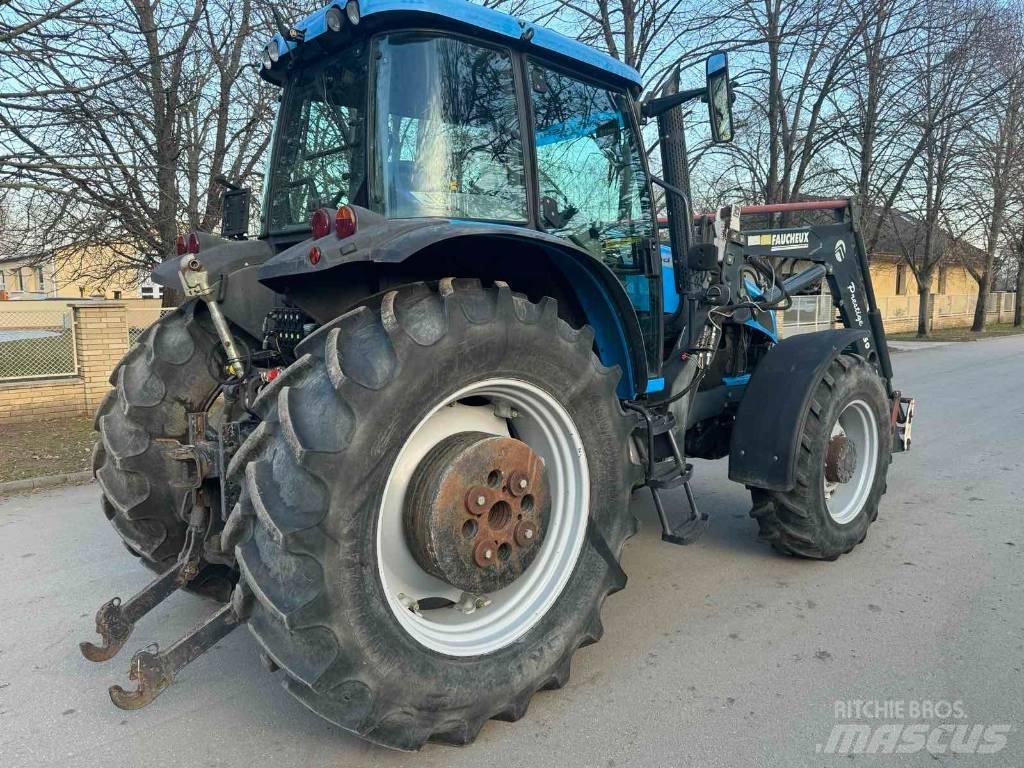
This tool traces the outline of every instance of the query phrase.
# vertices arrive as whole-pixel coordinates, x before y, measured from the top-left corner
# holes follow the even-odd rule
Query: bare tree
[[[1024,220],[1018,218],[1007,237],[1008,262],[1009,272],[1012,277],[1015,292],[1013,325],[1020,328],[1024,322]]]
[[[877,246],[883,223],[890,220],[890,210],[901,193],[908,174],[923,149],[926,138],[924,134],[908,138],[904,127],[923,108],[914,89],[922,71],[914,59],[926,41],[925,30],[936,23],[927,0],[870,0],[853,6],[849,12],[861,15],[860,35],[852,62],[853,76],[831,97],[841,115],[837,148],[847,185],[857,199],[862,211],[867,212],[865,240],[870,252]]]
[[[500,0],[485,3],[509,12],[510,5],[521,15],[561,30],[639,70],[651,90],[659,88],[668,74],[680,65],[687,66],[694,64],[725,41],[711,31],[721,20],[714,9],[693,0]]]
[[[967,265],[978,286],[978,294],[972,326],[972,331],[979,332],[985,329],[987,297],[992,290],[1007,223],[1012,216],[1020,212],[1014,203],[1014,192],[1019,188],[1024,177],[1024,21],[1023,6],[992,8],[986,35],[980,41],[986,50],[991,80],[998,88],[988,96],[985,110],[976,116],[969,127],[973,145],[974,162],[971,166],[971,198],[984,244],[984,261],[977,265]],[[986,82],[981,85],[988,92],[990,84]]]
[[[257,58],[258,44],[253,33],[253,0],[124,0],[120,4],[97,0],[82,0],[75,19],[56,18],[35,30],[36,45],[21,45],[12,57],[11,81],[21,88],[19,98],[0,103],[0,151],[3,163],[0,185],[19,190],[22,211],[40,221],[30,246],[37,254],[107,254],[101,266],[94,257],[83,261],[92,271],[141,272],[174,252],[174,241],[182,226],[214,226],[221,193],[213,179],[225,173],[237,182],[256,181],[256,164],[267,146],[273,89],[261,83],[247,65]]]

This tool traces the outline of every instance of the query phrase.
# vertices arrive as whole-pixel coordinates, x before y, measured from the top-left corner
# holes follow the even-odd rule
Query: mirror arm
[[[685,225],[692,233],[693,219],[694,215],[690,198],[684,190],[668,182],[661,178],[650,174],[650,181],[668,192],[679,197],[683,203],[683,207],[685,219]],[[688,244],[692,242],[692,235],[688,240]]]
[[[676,195],[688,201],[686,193],[681,189],[652,174],[650,177],[651,182]]]
[[[706,87],[682,91],[668,96],[646,99],[641,106],[641,114],[646,118],[655,117],[677,106],[706,95]]]

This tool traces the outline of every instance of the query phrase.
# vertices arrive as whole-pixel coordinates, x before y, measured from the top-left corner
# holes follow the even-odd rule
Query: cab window
[[[480,46],[456,38],[423,33],[394,33],[378,42],[378,55],[376,137],[379,186],[376,203],[389,218],[436,217],[477,219],[519,223],[527,221],[524,158],[511,54],[507,51]]]
[[[596,86],[531,61],[528,74],[535,127],[534,137],[538,182],[538,221],[546,231],[570,240],[605,263],[622,282],[636,310],[655,366],[660,299],[653,287],[647,260],[654,234],[647,178],[625,93]]]

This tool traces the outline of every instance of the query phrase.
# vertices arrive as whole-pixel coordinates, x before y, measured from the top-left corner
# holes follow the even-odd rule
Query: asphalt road
[[[913,453],[895,458],[880,518],[861,547],[831,564],[780,557],[756,540],[744,488],[727,482],[724,463],[699,465],[694,488],[713,521],[702,542],[686,548],[662,544],[646,492],[634,502],[644,529],[624,550],[629,587],[605,603],[605,639],[577,654],[569,687],[536,696],[526,717],[516,724],[489,722],[474,745],[460,749],[430,745],[418,754],[391,753],[369,746],[316,718],[288,696],[275,676],[264,671],[249,632],[239,630],[193,664],[149,709],[127,714],[111,706],[106,686],[125,682],[129,652],[157,639],[165,645],[213,610],[213,605],[187,593],[176,595],[141,624],[127,651],[107,664],[89,664],[78,654],[77,641],[92,638],[93,612],[112,594],[128,594],[149,576],[117,542],[98,509],[96,486],[83,486],[0,501],[0,765],[235,767],[435,766],[756,766],[851,765],[850,755],[829,753],[831,729],[854,716],[835,709],[837,701],[903,702],[886,717],[857,720],[872,728],[923,723],[929,736],[940,723],[1013,727],[996,754],[853,755],[858,764],[1024,766],[1024,336],[896,354],[898,384],[920,400]],[[947,718],[914,718],[925,701]],[[935,702],[959,702],[961,718],[951,717]],[[950,744],[951,736],[939,728],[936,745]]]

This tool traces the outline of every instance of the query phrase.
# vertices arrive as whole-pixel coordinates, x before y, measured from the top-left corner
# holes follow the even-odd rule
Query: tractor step
[[[657,487],[649,485],[662,528],[662,541],[680,545],[685,545],[693,543],[699,539],[707,529],[709,521],[709,516],[699,511],[688,481],[682,483],[687,498],[689,515],[681,514],[682,510],[677,507],[668,512],[662,501]]]
[[[649,478],[647,484],[651,491],[654,503],[663,529],[661,538],[665,542],[682,545],[693,543],[701,537],[708,526],[709,516],[699,511],[689,483],[692,476],[693,466],[685,462],[674,435],[670,430],[666,434],[673,453],[672,466],[667,470]],[[670,511],[666,509],[660,496],[660,490],[677,487],[683,486],[686,495],[689,514],[684,514],[680,507],[675,507]]]
[[[212,647],[242,623],[233,604],[229,603],[220,609],[201,625],[177,641],[166,651],[161,653],[155,644],[135,654],[130,664],[129,679],[137,683],[136,690],[126,690],[119,685],[109,687],[109,695],[114,705],[123,710],[136,710],[148,705],[167,688],[182,669]]]
[[[101,606],[97,612],[95,619],[96,632],[102,637],[103,644],[99,645],[86,641],[80,643],[80,650],[86,659],[95,662],[107,661],[117,654],[129,638],[137,622],[173,593],[188,583],[198,572],[207,525],[208,509],[197,502],[193,507],[183,547],[175,564],[152,581],[141,591],[123,603],[120,597],[115,597]]]

